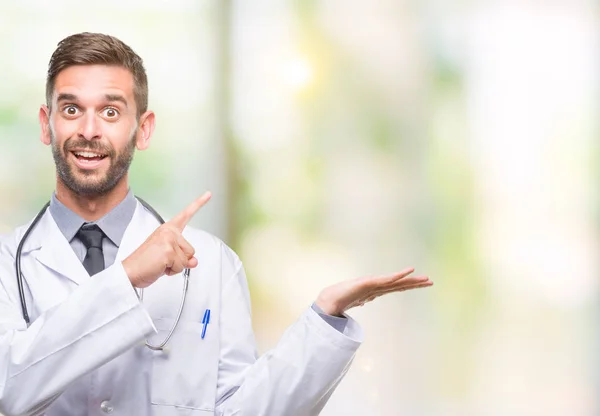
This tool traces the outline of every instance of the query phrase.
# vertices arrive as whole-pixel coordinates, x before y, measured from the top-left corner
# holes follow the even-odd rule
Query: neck
[[[65,186],[60,179],[57,179],[56,194],[57,199],[68,208],[85,220],[90,222],[95,221],[101,218],[109,212],[125,199],[129,189],[128,184],[127,176],[126,174],[113,189],[106,194],[102,195],[83,195],[77,194]]]

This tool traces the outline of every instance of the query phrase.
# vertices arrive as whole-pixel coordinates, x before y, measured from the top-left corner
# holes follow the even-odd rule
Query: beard
[[[137,129],[133,131],[127,145],[119,154],[112,145],[80,138],[70,138],[65,141],[62,149],[56,144],[54,132],[50,129],[52,153],[55,163],[58,178],[65,186],[76,194],[86,196],[102,196],[112,191],[128,171],[134,156]],[[68,162],[68,158],[74,148],[80,151],[88,150],[106,155],[110,163],[108,168],[104,174],[96,170],[82,170]]]

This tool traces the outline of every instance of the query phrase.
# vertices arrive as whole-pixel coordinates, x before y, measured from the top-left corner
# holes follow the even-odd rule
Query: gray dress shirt
[[[103,231],[107,238],[104,238],[102,243],[105,267],[111,266],[114,262],[125,231],[133,216],[137,205],[137,201],[130,189],[125,198],[114,208],[104,216],[95,222],[90,222],[90,224],[95,224]],[[80,261],[83,262],[86,254],[86,249],[83,243],[76,235],[81,226],[87,222],[59,201],[53,192],[50,203],[49,210],[58,227],[69,243]],[[317,305],[313,303],[312,308],[316,312],[329,324],[337,330],[343,332],[347,323],[346,317],[338,317],[325,314]]]
[[[107,238],[104,238],[102,244],[105,267],[111,266],[114,262],[126,228],[133,217],[137,203],[131,189],[124,199],[114,208],[99,220],[91,223],[97,225],[103,231]],[[54,193],[51,198],[49,210],[58,227],[65,237],[73,249],[80,261],[83,262],[86,254],[86,249],[83,243],[76,235],[81,226],[87,222],[82,218],[64,205],[57,199]]]

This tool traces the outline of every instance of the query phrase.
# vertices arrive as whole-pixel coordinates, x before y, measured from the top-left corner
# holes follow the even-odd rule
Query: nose
[[[92,111],[81,118],[81,125],[79,131],[79,136],[84,138],[87,140],[93,140],[101,138],[100,124],[97,119],[96,115]]]

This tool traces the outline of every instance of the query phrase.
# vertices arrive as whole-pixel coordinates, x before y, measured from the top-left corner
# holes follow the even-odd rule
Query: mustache
[[[110,157],[114,157],[116,152],[113,147],[108,144],[103,143],[98,141],[92,141],[80,138],[72,138],[66,140],[63,147],[65,152],[69,152],[75,149],[81,150],[83,151],[87,150],[96,152],[104,154]]]

